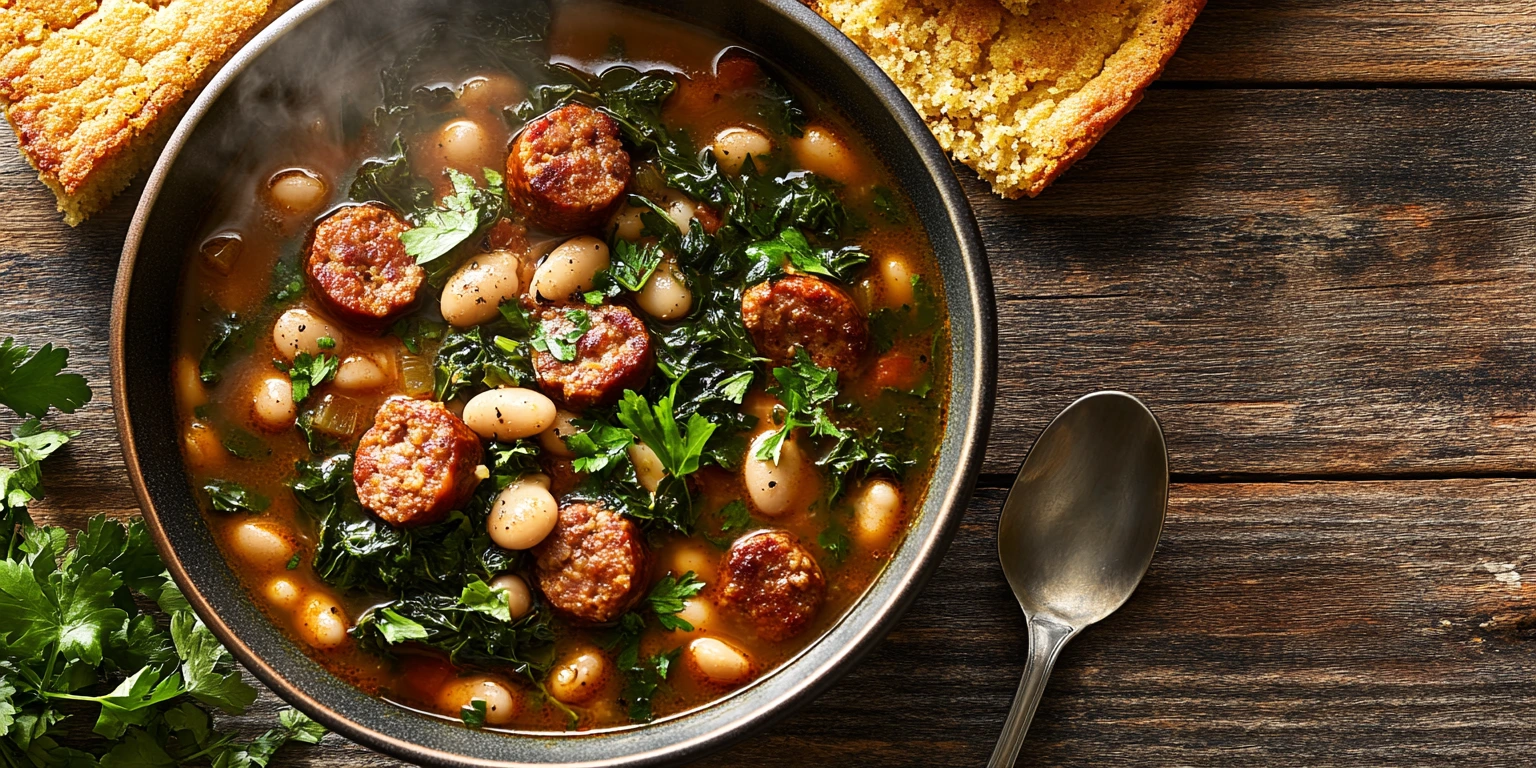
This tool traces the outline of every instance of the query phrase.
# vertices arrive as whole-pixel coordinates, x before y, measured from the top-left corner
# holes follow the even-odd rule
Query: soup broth
[[[773,68],[773,51],[756,51],[661,15],[586,1],[482,24],[403,29],[397,46],[379,46],[342,108],[297,108],[286,130],[247,147],[225,181],[185,268],[174,377],[186,468],[212,531],[257,603],[320,663],[374,695],[476,727],[550,732],[628,726],[702,707],[769,674],[823,634],[863,594],[899,545],[927,490],[948,388],[946,317],[936,264],[916,214],[857,130],[808,89]]]

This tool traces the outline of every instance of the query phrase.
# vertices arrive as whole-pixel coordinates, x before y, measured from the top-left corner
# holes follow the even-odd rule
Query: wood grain
[[[1289,84],[1302,83],[1447,83],[1528,84],[1536,81],[1536,3],[1531,0],[1418,0],[1211,0],[1165,72],[1164,83],[1184,82]]]
[[[1529,299],[1536,284],[1536,133],[1536,93],[1520,91],[1350,90],[1155,91],[1087,158],[1035,201],[998,201],[966,175],[992,260],[1000,314],[1000,392],[987,471],[1011,472],[1040,428],[1073,397],[1097,388],[1122,388],[1144,397],[1164,422],[1177,474],[1347,475],[1528,473],[1536,468],[1536,313]]]

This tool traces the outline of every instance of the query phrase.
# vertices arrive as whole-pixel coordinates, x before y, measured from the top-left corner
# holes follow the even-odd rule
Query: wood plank
[[[1003,201],[987,195],[971,175],[964,174],[990,249],[1000,313],[1000,390],[987,471],[1013,471],[1033,436],[1069,400],[1095,388],[1122,388],[1144,397],[1164,421],[1177,473],[1214,474],[1524,473],[1536,469],[1536,314],[1529,299],[1536,281],[1536,163],[1536,93],[1511,91],[1333,90],[1166,91],[1155,91],[1081,163],[1035,201]]]
[[[1053,676],[1020,766],[1171,765],[1442,765],[1449,760],[1511,764],[1511,756],[1536,750],[1535,611],[1525,576],[1536,540],[1536,480],[1455,480],[1175,485],[1162,545],[1145,581],[1127,607],[1069,644]],[[996,561],[994,531],[1004,489],[981,491],[949,555],[913,609],[872,656],[828,693],[781,725],[703,763],[716,766],[841,765],[970,766],[984,763],[1013,693],[1026,649],[1021,617]],[[279,766],[395,766],[394,762],[332,736],[323,748],[288,750]],[[256,731],[271,721],[275,700],[266,693],[256,711],[235,723]]]
[[[1536,3],[1531,0],[1481,0],[1471,3],[1454,0],[1424,0],[1408,3],[1391,0],[1211,0],[1166,71],[1164,82],[1320,83],[1325,82],[1442,83],[1449,82],[1536,83]]]

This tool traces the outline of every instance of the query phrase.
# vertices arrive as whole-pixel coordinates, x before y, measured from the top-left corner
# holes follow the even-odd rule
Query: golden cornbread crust
[[[1141,99],[1145,88],[1157,78],[1204,5],[1204,0],[1047,0],[1009,1],[1014,13],[996,0],[808,0],[809,4],[873,58],[905,93],[945,149],[990,182],[995,192],[1006,197],[1035,196],[1084,154]]]
[[[5,114],[17,134],[23,154],[58,198],[58,206],[68,224],[76,225],[101,208],[149,162],[160,142],[171,131],[188,95],[207,81],[223,58],[245,40],[274,9],[271,0],[0,0],[0,97],[5,101]]]

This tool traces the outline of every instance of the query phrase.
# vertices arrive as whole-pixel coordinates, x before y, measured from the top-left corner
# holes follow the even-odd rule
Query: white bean
[[[677,546],[671,557],[671,571],[678,576],[690,572],[695,574],[699,580],[709,583],[715,581],[716,571],[715,558],[712,552],[700,545],[686,544]]]
[[[674,263],[669,261],[661,263],[635,297],[641,309],[651,316],[661,320],[674,320],[686,316],[692,309],[693,295],[683,276]]]
[[[880,300],[882,306],[895,309],[904,306],[913,306],[914,298],[913,274],[906,260],[898,256],[882,258],[879,263],[880,279]]]
[[[303,595],[303,590],[293,579],[283,576],[279,576],[268,581],[265,587],[265,594],[269,603],[275,607],[286,610],[290,610],[297,606]]]
[[[902,495],[900,489],[892,483],[884,480],[875,480],[868,483],[853,499],[854,517],[852,531],[854,538],[866,548],[876,548],[889,544],[896,531],[896,524],[902,510]]]
[[[569,300],[591,289],[597,273],[608,268],[610,261],[608,246],[600,239],[590,236],[579,236],[568,240],[556,247],[536,270],[530,285],[530,294],[536,299],[559,301]]]
[[[444,714],[457,717],[465,707],[471,706],[474,701],[482,701],[485,705],[485,723],[492,725],[506,725],[512,721],[520,708],[521,698],[503,682],[487,676],[474,676],[450,681],[439,693],[438,708]]]
[[[618,238],[631,241],[637,240],[642,236],[643,228],[642,214],[646,209],[625,204],[616,211],[611,222],[611,227]]]
[[[778,462],[755,459],[758,450],[774,432],[766,430],[753,440],[744,463],[743,474],[749,497],[756,508],[765,515],[778,516],[790,511],[798,499],[805,465],[803,454],[793,438],[786,439],[781,446]]]
[[[324,352],[335,354],[341,347],[342,337],[338,329],[333,325],[309,310],[295,308],[285,311],[275,322],[272,334],[277,353],[285,360],[290,361],[300,353],[315,355]],[[327,349],[322,348],[319,341],[327,337],[335,345]]]
[[[520,80],[508,76],[494,74],[470,77],[460,85],[457,96],[458,104],[468,109],[497,110],[518,104],[526,95],[526,89]]]
[[[258,379],[252,395],[252,415],[257,426],[264,430],[276,432],[292,426],[297,416],[297,408],[292,396],[292,387],[290,379],[285,375],[277,374]]]
[[[511,616],[515,620],[527,614],[532,607],[532,597],[530,589],[524,579],[516,574],[504,573],[493,578],[489,585],[492,589],[502,589],[508,591],[509,608]]]
[[[567,704],[580,704],[589,700],[603,687],[608,675],[608,664],[606,658],[594,649],[588,649],[580,652],[555,668],[548,677],[546,684],[549,694]]]
[[[670,191],[663,197],[663,205],[671,221],[678,229],[681,234],[688,234],[697,208],[697,204],[681,193]]]
[[[296,550],[290,534],[279,525],[256,520],[246,520],[234,526],[230,536],[230,543],[238,557],[251,567],[260,570],[275,570],[284,568]]]
[[[199,361],[189,355],[185,355],[178,358],[176,364],[176,384],[179,404],[183,410],[192,410],[208,402],[207,388],[201,378],[201,370]]]
[[[564,410],[557,410],[555,418],[549,429],[539,435],[540,443],[544,450],[556,456],[564,458],[573,458],[575,455],[566,443],[565,439],[582,431],[573,423],[574,419],[579,418],[577,414]]]
[[[654,493],[666,474],[665,470],[657,454],[648,446],[638,441],[629,445],[628,454],[635,468],[638,480],[646,490]]]
[[[721,168],[729,174],[736,174],[740,172],[748,156],[754,158],[754,165],[760,170],[763,166],[761,159],[772,153],[773,145],[769,137],[754,129],[742,127],[730,127],[718,132],[712,145],[717,162]]]
[[[475,396],[465,405],[463,419],[470,428],[483,438],[507,441],[536,435],[550,428],[556,420],[556,407],[548,397],[537,391],[518,387],[504,387],[486,391]]]
[[[501,491],[494,501],[487,520],[488,533],[496,545],[508,550],[525,550],[537,545],[552,531],[558,519],[559,507],[547,486],[525,480],[519,480],[511,483]]]
[[[697,631],[707,630],[713,623],[715,613],[713,605],[707,600],[698,596],[685,599],[683,610],[677,613],[677,617],[689,623]]]
[[[791,141],[792,150],[797,163],[807,170],[845,184],[851,184],[859,174],[859,166],[853,154],[837,135],[823,126],[813,125],[805,128],[802,137]]]
[[[227,454],[215,429],[208,425],[198,421],[192,421],[183,434],[184,455],[189,468],[200,471],[208,471],[223,464]]]
[[[299,613],[299,630],[304,639],[312,645],[321,649],[333,649],[345,643],[348,637],[347,632],[350,621],[346,614],[333,598],[324,594],[312,596]]]
[[[352,356],[343,361],[339,366],[334,378],[335,385],[342,390],[355,392],[378,389],[390,383],[392,378],[377,362],[367,356]]]
[[[441,313],[446,321],[457,327],[466,327],[488,322],[499,315],[499,307],[502,303],[516,298],[520,287],[519,272],[522,265],[517,255],[509,251],[497,251],[473,256],[456,271],[445,285],[440,305]]]
[[[313,212],[324,202],[327,192],[327,185],[319,175],[307,169],[290,169],[274,175],[269,182],[269,193],[274,203],[281,209],[291,214],[304,214]]]
[[[446,124],[439,129],[435,138],[437,152],[444,165],[477,176],[481,168],[496,165],[492,159],[495,149],[491,135],[478,122],[468,119],[457,119]]]
[[[696,639],[689,643],[687,650],[689,659],[693,667],[709,681],[720,685],[733,685],[747,680],[751,673],[751,664],[744,652],[719,639],[706,637]]]

